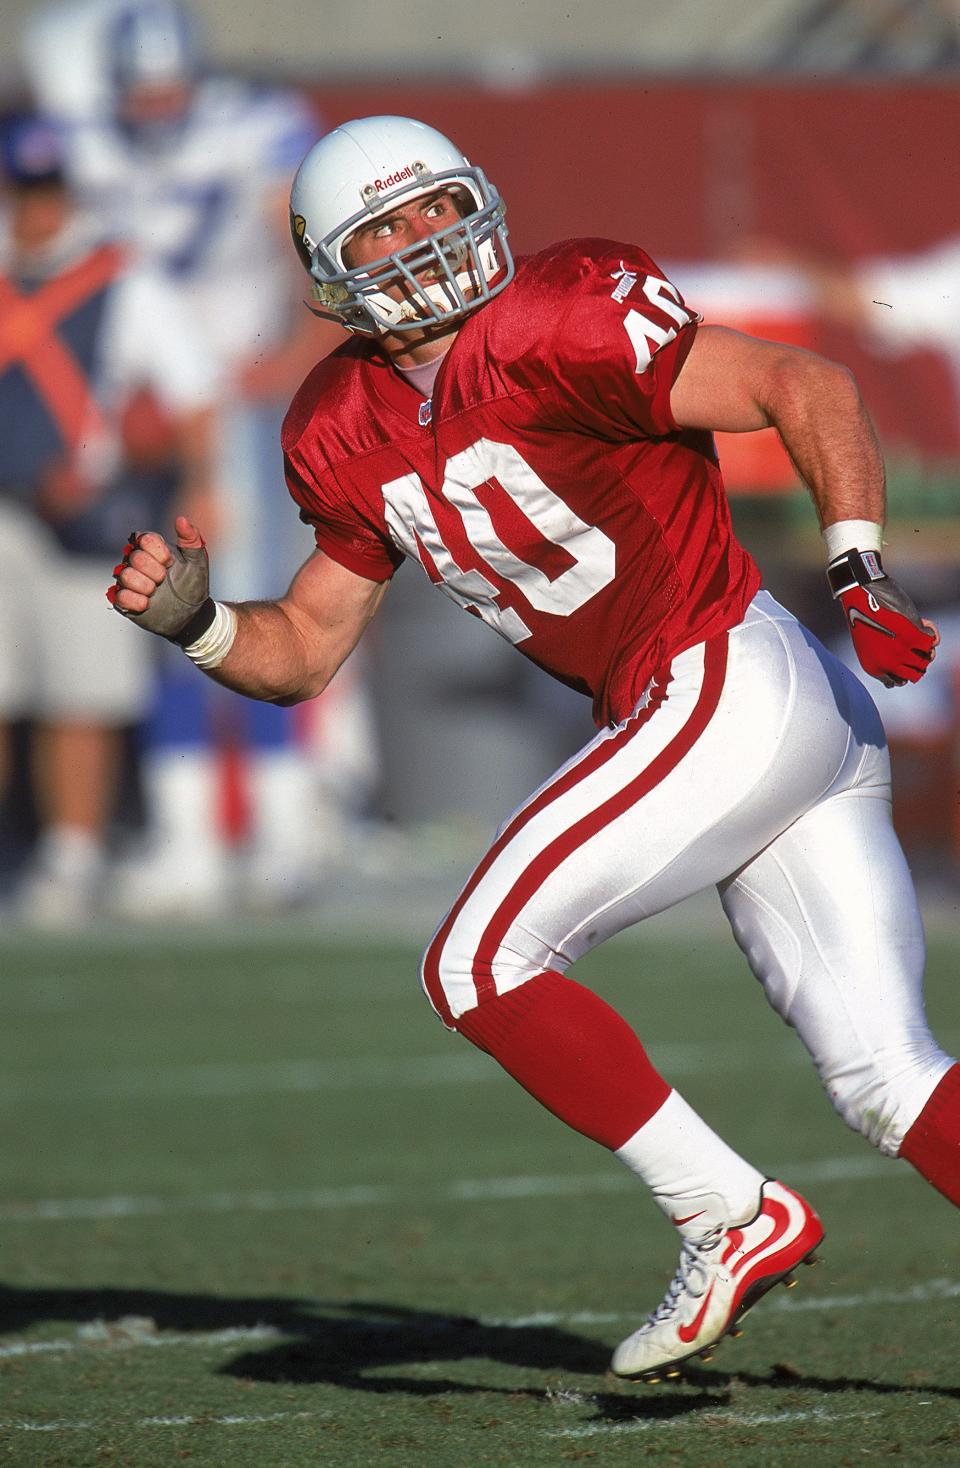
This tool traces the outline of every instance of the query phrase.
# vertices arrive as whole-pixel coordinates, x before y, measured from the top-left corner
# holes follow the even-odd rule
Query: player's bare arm
[[[274,601],[242,603],[219,609],[235,620],[232,639],[223,659],[212,666],[199,663],[212,679],[236,691],[263,701],[290,705],[319,695],[351,652],[382,601],[387,585],[357,576],[317,551],[300,568],[285,596]],[[131,542],[117,571],[112,601],[117,610],[149,629],[183,643],[182,631],[206,602],[206,552],[198,529],[184,517],[177,518],[177,544],[172,548],[156,531],[139,534]],[[164,617],[158,624],[158,594],[166,586]],[[168,611],[173,584],[179,586],[178,606]]]
[[[854,379],[848,368],[801,349],[751,338],[726,327],[701,327],[671,392],[671,408],[679,426],[731,432],[747,432],[774,426],[817,509],[830,560],[828,577],[833,594],[843,607],[857,655],[864,669],[888,686],[917,681],[932,660],[940,636],[934,624],[922,618],[910,597],[883,569],[879,554],[886,506],[884,464],[877,436]]]
[[[702,325],[671,392],[671,408],[679,426],[727,432],[750,432],[772,426],[777,429],[800,476],[815,502],[822,527],[849,518],[883,523],[885,512],[885,479],[883,461],[877,437],[854,378],[846,367],[800,348],[759,340],[725,327]]]
[[[303,565],[285,596],[273,602],[254,602],[233,606],[238,618],[237,638],[222,666],[209,672],[214,679],[248,696],[282,704],[294,704],[317,696],[325,688],[356,645],[380,605],[388,584],[370,581],[354,574],[317,550]]]

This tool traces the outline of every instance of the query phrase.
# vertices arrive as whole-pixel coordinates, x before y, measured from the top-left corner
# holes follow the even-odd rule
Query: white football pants
[[[737,628],[681,654],[652,682],[629,719],[600,733],[509,818],[435,934],[423,959],[422,981],[429,1000],[446,1025],[488,998],[517,987],[546,969],[562,972],[605,938],[716,883],[735,936],[772,1006],[800,1035],[837,1110],[849,1125],[892,1156],[951,1061],[933,1042],[924,1015],[922,985],[924,938],[912,880],[892,825],[889,762],[881,722],[871,699],[859,681],[766,592],[760,592]]]

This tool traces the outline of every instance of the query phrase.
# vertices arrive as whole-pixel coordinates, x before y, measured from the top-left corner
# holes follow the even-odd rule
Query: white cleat
[[[74,931],[88,926],[98,915],[99,881],[92,876],[68,877],[48,871],[40,870],[29,875],[16,895],[12,911],[13,920],[31,929],[53,933]]]
[[[654,1379],[677,1375],[676,1367],[688,1358],[707,1352],[726,1334],[738,1335],[737,1324],[758,1299],[812,1255],[825,1235],[819,1219],[807,1201],[781,1183],[770,1179],[762,1186],[760,1206],[753,1218],[742,1224],[715,1228],[699,1238],[683,1241],[679,1266],[663,1301],[644,1324],[618,1345],[611,1362],[613,1373],[630,1379]]]

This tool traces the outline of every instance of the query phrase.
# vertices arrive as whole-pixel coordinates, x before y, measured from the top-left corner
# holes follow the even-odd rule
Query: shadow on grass
[[[376,1301],[321,1301],[271,1297],[237,1297],[116,1289],[19,1289],[0,1286],[0,1333],[16,1333],[42,1322],[115,1323],[117,1331],[94,1338],[104,1350],[134,1344],[146,1331],[155,1344],[158,1332],[197,1333],[265,1329],[278,1336],[243,1352],[218,1369],[220,1374],[270,1383],[325,1384],[379,1395],[397,1393],[418,1397],[491,1394],[542,1400],[562,1396],[562,1389],[466,1382],[441,1374],[442,1363],[485,1361],[516,1368],[599,1378],[603,1391],[579,1380],[569,1387],[595,1410],[595,1420],[614,1422],[636,1418],[667,1419],[729,1405],[732,1389],[747,1386],[832,1393],[858,1391],[880,1395],[923,1395],[960,1400],[960,1388],[805,1374],[791,1367],[773,1366],[769,1374],[688,1368],[681,1382],[660,1387],[630,1385],[606,1376],[610,1349],[602,1343],[547,1324],[503,1324]]]
[[[277,1332],[277,1343],[246,1352],[221,1369],[226,1374],[267,1381],[337,1382],[373,1391],[402,1389],[400,1382],[387,1389],[380,1380],[365,1380],[360,1373],[383,1366],[426,1363],[474,1357],[544,1370],[596,1375],[606,1370],[610,1352],[602,1343],[547,1325],[514,1326],[379,1302],[302,1300],[279,1297],[234,1297],[129,1289],[18,1289],[0,1285],[0,1333],[10,1335],[47,1320],[88,1326],[93,1322],[115,1323],[114,1345],[133,1344],[138,1337],[167,1331],[179,1333],[266,1329]],[[431,1382],[406,1382],[411,1391],[432,1391]],[[89,1339],[111,1341],[108,1332]]]

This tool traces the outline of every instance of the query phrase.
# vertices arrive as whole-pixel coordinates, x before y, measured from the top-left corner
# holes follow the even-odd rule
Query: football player
[[[215,528],[222,577],[239,594],[267,595],[286,583],[299,558],[293,535],[266,531],[278,431],[291,391],[323,350],[342,340],[342,332],[312,320],[300,307],[299,270],[286,242],[289,177],[320,131],[312,111],[298,94],[211,70],[201,29],[190,6],[178,0],[69,0],[42,11],[27,30],[26,62],[35,92],[59,111],[79,53],[88,57],[90,89],[65,116],[66,161],[73,188],[119,238],[129,241],[180,297],[222,370],[217,465],[219,482],[230,487]],[[302,900],[315,886],[315,830],[323,822],[329,839],[350,810],[346,792],[321,800],[324,770],[302,743],[302,722],[283,709],[245,707],[217,689],[191,686],[176,663],[162,661],[164,715],[150,720],[142,770],[150,813],[150,858],[131,867],[114,886],[112,901],[126,915],[150,908],[206,914],[233,901],[233,866],[214,798],[222,781],[218,745],[242,749],[250,829],[242,866],[243,898],[258,907]],[[363,680],[351,676],[324,706],[325,719],[334,727],[350,726],[366,707]]]
[[[443,1023],[489,1053],[557,1117],[610,1150],[646,1184],[680,1236],[680,1264],[661,1304],[615,1351],[613,1369],[626,1378],[652,1378],[712,1346],[762,1294],[815,1252],[824,1231],[809,1202],[734,1152],[653,1068],[636,1034],[602,999],[565,975],[572,962],[609,936],[715,883],[737,940],[775,1010],[798,1031],[839,1114],[886,1155],[904,1157],[960,1204],[960,1069],[931,1038],[922,1004],[923,934],[911,878],[891,824],[889,768],[881,724],[866,689],[761,587],[760,571],[733,535],[711,430],[747,432],[775,425],[812,496],[824,533],[828,577],[864,667],[883,682],[914,683],[927,670],[939,636],[881,564],[885,477],[878,443],[849,371],[812,354],[702,324],[651,258],[634,244],[578,238],[513,263],[499,193],[447,138],[413,120],[379,116],[338,127],[307,154],[290,197],[293,238],[314,283],[315,309],[344,323],[354,339],[313,371],[295,397],[282,431],[288,487],[318,546],[279,601],[226,605],[211,599],[201,531],[181,517],[172,545],[156,532],[133,534],[109,595],[120,613],[175,642],[212,678],[253,697],[287,703],[314,696],[353,650],[404,558],[417,562],[437,587],[550,673],[591,698],[599,734],[509,817],[437,930],[423,957],[422,986]]]

